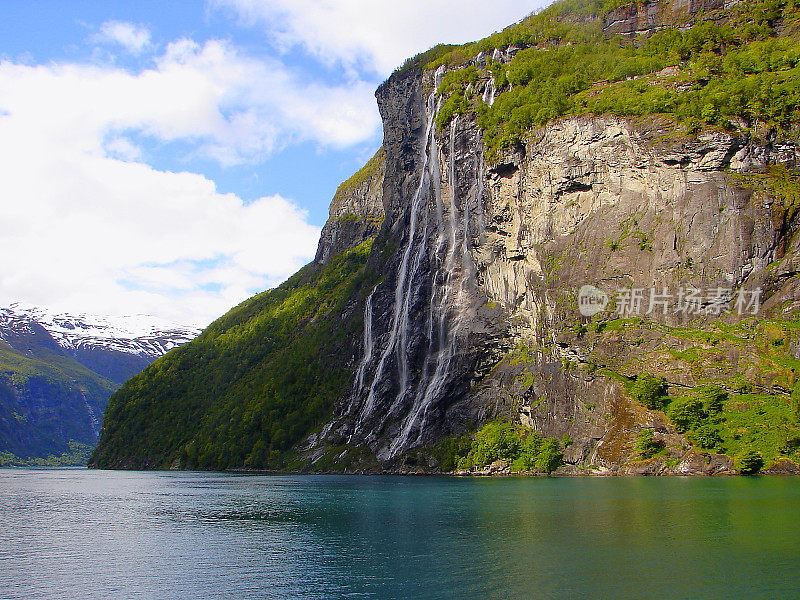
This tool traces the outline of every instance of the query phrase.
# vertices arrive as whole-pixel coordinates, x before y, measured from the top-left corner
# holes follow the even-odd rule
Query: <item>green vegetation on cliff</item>
[[[558,324],[555,335],[569,331],[595,350],[573,366],[588,378],[600,376],[619,382],[632,400],[651,410],[663,412],[666,420],[700,453],[726,455],[737,465],[743,457],[757,455],[763,468],[768,468],[786,459],[800,465],[800,361],[795,357],[800,339],[800,322],[796,318],[778,319],[748,319],[733,323],[715,322],[677,327],[638,318],[593,322],[576,335],[568,320]],[[542,368],[534,354],[551,355],[553,348],[519,346],[505,357],[506,363],[520,370],[515,380],[519,385],[509,391],[518,397],[537,382],[543,384]],[[643,429],[618,458],[647,460],[658,456],[672,461],[686,451],[685,447],[667,446],[648,429]],[[532,406],[535,417],[547,419],[555,407],[552,403],[536,401]],[[581,412],[573,413],[577,422],[595,411],[595,405],[584,405]],[[630,355],[615,351],[621,345],[635,349]],[[613,426],[614,415],[606,414],[609,426]],[[659,368],[656,374],[645,370]]]
[[[434,453],[440,455],[442,469],[446,471],[457,470],[462,471],[481,470],[486,468],[496,461],[504,461],[512,472],[521,473],[536,472],[550,474],[563,464],[563,455],[561,445],[557,439],[543,437],[534,431],[502,421],[492,421],[483,426],[472,436],[463,436],[444,439]]]
[[[382,167],[385,160],[385,150],[382,146],[368,161],[365,165],[350,177],[339,185],[335,193],[333,202],[335,203],[348,195],[355,189],[373,178]]]
[[[800,361],[792,356],[789,340],[797,339],[798,321],[750,320],[730,325],[719,323],[707,329],[673,328],[655,324],[649,326],[666,334],[663,340],[671,345],[681,339],[697,345],[680,352],[669,351],[671,371],[678,372],[688,365],[691,378],[700,383],[693,388],[673,387],[667,397],[664,379],[642,372],[629,387],[631,397],[651,409],[663,410],[677,431],[684,434],[693,445],[702,451],[726,455],[735,460],[756,452],[764,465],[770,466],[783,457],[800,463],[800,445],[793,440],[800,440],[800,387],[796,382],[800,377]],[[659,349],[642,358],[643,362],[658,362]],[[739,357],[737,361],[730,361],[731,354]]]
[[[736,174],[732,176],[734,183],[739,187],[752,190],[760,200],[768,199],[773,201],[773,211],[783,227],[788,227],[797,215],[800,205],[800,173],[789,169],[784,165],[771,165],[766,173],[758,173]]]
[[[329,418],[335,401],[351,382],[352,370],[347,361],[361,328],[360,318],[343,319],[343,306],[364,290],[364,265],[372,244],[371,239],[333,259],[328,265],[310,264],[277,288],[250,298],[213,323],[194,341],[161,358],[124,385],[110,400],[100,441],[91,463],[99,467],[137,467],[164,468],[174,465],[189,468],[212,469],[242,468],[261,469],[282,469],[293,445]]]
[[[692,132],[705,125],[726,128],[773,128],[792,133],[800,110],[800,53],[798,28],[800,3],[793,0],[758,0],[743,2],[729,10],[722,22],[700,20],[686,31],[676,26],[664,28],[650,36],[642,35],[628,38],[603,32],[600,19],[611,9],[633,3],[576,0],[557,3],[549,9],[480,42],[459,47],[429,63],[429,69],[443,64],[454,70],[447,74],[441,91],[447,96],[437,120],[441,128],[455,115],[474,111],[483,130],[490,160],[520,143],[528,130],[562,116],[588,114],[644,115],[657,114],[672,116]],[[474,66],[458,67],[481,51],[490,57],[494,48],[505,49],[511,46],[520,49],[507,65],[489,59],[483,72]],[[479,76],[493,78],[498,94],[492,107],[485,105],[474,86]]]
[[[656,377],[650,374],[640,374],[631,386],[630,393],[633,398],[641,403],[649,409],[658,409],[662,408],[666,399],[666,388],[664,380]]]
[[[88,393],[98,395],[109,394],[116,388],[115,384],[90,370],[70,357],[52,351],[42,350],[37,350],[35,355],[25,355],[0,342],[0,372],[6,376],[8,385],[22,387],[40,382],[59,387],[62,393],[67,393],[67,388],[75,389],[75,385]]]
[[[638,433],[635,449],[640,458],[647,460],[662,452],[665,448],[665,443],[661,440],[656,440],[652,429],[645,429]]]

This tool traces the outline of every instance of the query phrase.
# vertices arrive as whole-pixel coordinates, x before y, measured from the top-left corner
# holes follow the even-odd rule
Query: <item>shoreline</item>
[[[753,474],[742,474],[732,469],[719,470],[711,472],[698,470],[684,471],[665,470],[658,472],[644,472],[609,470],[589,472],[581,472],[566,470],[549,474],[529,472],[491,471],[485,470],[468,472],[464,471],[447,472],[417,471],[396,469],[378,470],[330,470],[320,471],[298,470],[231,469],[221,470],[149,468],[106,468],[87,466],[87,470],[100,471],[111,471],[187,473],[215,473],[248,476],[297,476],[334,475],[376,477],[384,476],[401,477],[438,477],[459,479],[524,478],[626,478],[649,477],[749,477],[770,476],[787,477],[800,476],[800,467],[787,459]],[[12,468],[28,469],[34,467],[5,467]]]

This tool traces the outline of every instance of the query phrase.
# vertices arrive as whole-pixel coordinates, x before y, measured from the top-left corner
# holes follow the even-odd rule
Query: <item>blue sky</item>
[[[152,65],[152,53],[147,51],[137,56],[121,51],[111,45],[97,43],[96,35],[100,24],[112,21],[132,23],[149,29],[154,51],[177,39],[184,38],[196,40],[223,39],[235,41],[236,46],[251,56],[274,57],[311,80],[335,84],[342,81],[341,69],[329,67],[311,58],[298,47],[281,54],[261,28],[244,26],[232,7],[203,5],[199,2],[111,1],[35,1],[11,0],[0,12],[0,48],[3,58],[33,64],[56,62],[110,62],[125,69],[140,70]],[[178,143],[167,145],[140,140],[145,149],[147,161],[158,168],[169,170],[189,170],[205,174],[215,182],[219,191],[235,193],[246,200],[277,193],[294,200],[308,211],[312,223],[323,224],[327,214],[329,200],[338,183],[350,176],[380,145],[380,131],[376,129],[367,139],[343,148],[325,147],[313,142],[296,143],[270,155],[268,161],[222,167],[216,160],[189,159],[192,144]],[[381,73],[367,71],[360,75],[377,86],[384,78]],[[309,165],[313,165],[313,176],[309,176]]]
[[[0,302],[20,301],[79,312],[124,313],[141,312],[202,325],[251,294],[278,284],[312,257],[334,188],[369,158],[381,142],[381,128],[373,96],[374,88],[407,57],[440,42],[462,42],[482,37],[541,7],[542,1],[499,0],[488,12],[484,2],[368,2],[349,0],[78,1],[8,0],[0,5],[0,225],[6,233],[0,240]]]

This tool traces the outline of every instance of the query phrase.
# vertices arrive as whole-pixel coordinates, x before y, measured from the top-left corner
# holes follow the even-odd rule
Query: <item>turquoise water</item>
[[[474,479],[331,476],[240,476],[221,474],[113,472],[65,470],[0,470],[0,599],[83,599],[410,598],[553,599],[580,598],[800,598],[800,478],[630,478]]]

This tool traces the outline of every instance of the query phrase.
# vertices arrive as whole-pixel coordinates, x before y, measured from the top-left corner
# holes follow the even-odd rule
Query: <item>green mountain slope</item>
[[[244,302],[208,327],[197,339],[159,359],[128,382],[112,397],[105,415],[103,433],[91,463],[96,466],[163,468],[173,465],[190,468],[282,468],[291,457],[290,447],[329,419],[335,401],[351,382],[353,345],[362,325],[360,311],[350,315],[344,309],[365,291],[364,265],[372,244],[369,240],[331,260],[325,267],[313,262],[280,286]]]
[[[71,450],[70,442],[86,445],[94,444],[106,400],[118,385],[91,371],[73,359],[60,353],[41,348],[37,350],[36,356],[29,356],[15,350],[4,343],[0,343],[0,463],[17,463],[21,459],[59,455]]]

